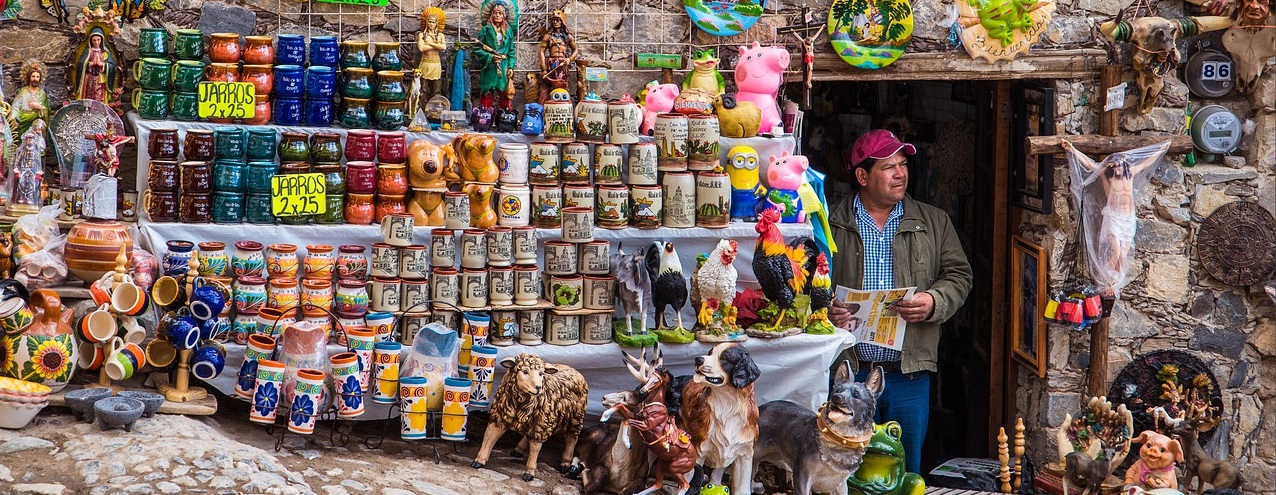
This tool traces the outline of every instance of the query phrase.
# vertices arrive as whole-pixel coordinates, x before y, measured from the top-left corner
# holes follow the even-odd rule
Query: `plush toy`
[[[452,170],[453,160],[453,148],[449,146],[437,146],[425,140],[416,140],[410,144],[407,151],[408,157],[408,165],[409,183],[413,188],[424,189],[445,189],[446,185],[443,179],[445,173]]]
[[[1144,430],[1139,436],[1132,439],[1131,443],[1142,443],[1139,453],[1139,458],[1126,472],[1124,482],[1127,487],[1133,486],[1146,490],[1166,488],[1177,490],[1178,484],[1175,463],[1184,461],[1181,443],[1165,435],[1149,430]]]
[[[658,84],[655,80],[647,84],[645,98],[643,102],[643,121],[641,129],[641,133],[645,135],[651,135],[657,114],[670,112],[680,92],[678,85],[672,84]]]
[[[697,88],[707,90],[715,97],[725,92],[725,80],[717,68],[721,59],[714,56],[711,49],[697,51],[692,61],[693,67],[692,71],[685,76],[682,83],[682,90]]]
[[[745,101],[737,102],[734,95],[723,94],[718,96],[713,103],[715,112],[718,116],[721,136],[732,138],[748,138],[756,136],[759,130],[761,122],[761,111],[753,103]]]
[[[499,170],[494,161],[493,154],[497,145],[497,140],[492,135],[471,133],[459,136],[452,141],[451,146],[453,150],[452,155],[456,160],[458,164],[456,171],[444,169],[444,178],[449,182],[463,181],[468,182],[478,182],[490,184],[495,184],[499,176]]]
[[[739,47],[740,58],[736,65],[734,74],[737,88],[736,99],[741,102],[751,102],[761,110],[761,131],[769,132],[776,124],[782,123],[776,102],[777,92],[783,81],[783,72],[790,64],[790,56],[786,48],[775,46],[762,48],[758,42],[754,42],[751,47]]]
[[[781,212],[781,223],[805,223],[806,215],[798,191],[804,181],[804,173],[810,167],[807,158],[801,155],[789,155],[787,151],[778,157],[772,155],[767,172],[767,186],[769,187],[766,204],[763,208],[775,208]]]
[[[759,175],[760,158],[757,152],[751,147],[742,145],[731,148],[728,153],[726,170],[730,179],[732,189],[731,206],[731,219],[740,219],[748,221],[756,221],[756,208],[759,196],[765,192],[765,188],[760,184]]]

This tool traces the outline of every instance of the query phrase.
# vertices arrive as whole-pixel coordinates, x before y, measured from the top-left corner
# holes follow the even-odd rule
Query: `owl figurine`
[[[759,169],[760,161],[759,154],[751,147],[742,145],[731,148],[728,153],[726,170],[730,179],[732,190],[730,218],[748,221],[756,221],[756,215],[755,211],[760,197],[765,193],[765,188],[761,185]]]

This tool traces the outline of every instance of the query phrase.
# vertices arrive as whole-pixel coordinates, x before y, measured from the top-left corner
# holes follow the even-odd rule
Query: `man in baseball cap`
[[[876,366],[884,369],[885,388],[878,400],[878,422],[896,421],[900,422],[908,472],[923,472],[921,453],[929,416],[930,373],[936,372],[940,325],[952,316],[964,302],[974,281],[972,271],[947,213],[908,197],[908,156],[915,155],[917,149],[883,128],[860,135],[851,149],[851,165],[858,192],[832,207],[829,220],[835,242],[841,247],[833,264],[832,280],[837,285],[864,290],[916,287],[913,297],[897,301],[891,308],[907,323],[902,351],[863,342],[846,351],[836,362],[846,359],[857,366],[857,380],[863,381]],[[834,301],[828,317],[836,327],[852,329],[861,324],[845,301]]]

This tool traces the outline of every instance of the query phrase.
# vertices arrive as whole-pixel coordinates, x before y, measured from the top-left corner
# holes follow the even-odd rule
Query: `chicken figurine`
[[[645,259],[648,271],[651,278],[652,300],[656,313],[657,327],[654,332],[662,343],[688,343],[694,340],[695,335],[684,327],[681,316],[681,309],[686,305],[688,297],[688,286],[679,257],[672,243],[664,241],[654,241],[648,250]],[[666,327],[665,311],[666,307],[672,307],[677,323],[676,327]]]
[[[759,234],[755,249],[752,267],[762,292],[770,302],[759,314],[765,322],[756,324],[748,330],[751,336],[771,338],[800,333],[805,325],[804,315],[810,308],[810,298],[806,291],[815,270],[816,258],[819,251],[813,239],[804,235],[787,244],[777,225],[781,216],[779,209],[769,208],[761,211],[755,229]],[[786,317],[790,317],[785,327]]]
[[[657,342],[657,336],[648,332],[645,320],[646,309],[651,303],[651,280],[645,262],[643,250],[639,249],[629,254],[625,253],[622,247],[608,257],[612,273],[616,280],[616,298],[620,303],[624,312],[624,322],[613,321],[613,332],[617,343],[625,347],[649,347]],[[634,328],[635,316],[639,327]]]
[[[742,340],[747,338],[735,322],[737,311],[733,304],[738,274],[733,264],[737,254],[738,244],[733,240],[724,239],[720,241],[693,275],[692,288],[700,296],[695,308],[697,312],[696,339],[702,342],[721,342]]]
[[[821,251],[815,258],[815,270],[811,277],[809,289],[811,315],[805,327],[805,333],[823,335],[832,334],[835,328],[828,319],[828,311],[834,296],[830,273],[830,269],[827,258]]]

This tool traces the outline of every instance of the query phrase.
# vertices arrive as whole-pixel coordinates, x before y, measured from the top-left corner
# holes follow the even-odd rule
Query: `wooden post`
[[[1087,391],[1089,396],[1105,396],[1106,382],[1108,371],[1108,358],[1107,351],[1109,340],[1108,317],[1103,317],[1090,327],[1090,365],[1088,371],[1088,384]],[[1119,66],[1108,65],[1101,67],[1101,86],[1102,100],[1106,103],[1107,88],[1115,86],[1120,83],[1121,70]],[[1117,136],[1118,132],[1117,126],[1119,110],[1112,110],[1102,113],[1100,121],[1100,134],[1107,136]]]
[[[116,263],[112,277],[111,289],[112,293],[124,282],[126,276],[129,260],[127,253],[127,246],[122,245],[115,260]],[[98,383],[89,386],[93,388],[109,388],[117,392],[124,388],[113,384],[107,373],[105,363],[103,363],[99,370]],[[111,340],[94,344],[95,347],[101,347],[107,358],[112,357],[111,350],[109,347]],[[111,314],[114,320],[120,316],[111,309]]]
[[[1000,466],[999,478],[1001,482],[999,491],[1002,493],[1010,493],[1011,488],[1010,477],[1010,462],[1007,443],[1008,438],[1004,427],[1000,427],[998,437],[997,435],[998,451],[998,457],[1000,462]]]
[[[192,348],[179,350],[177,368],[174,373],[174,380],[172,385],[164,384],[159,384],[159,391],[164,394],[167,400],[174,402],[184,402],[200,400],[207,396],[207,391],[202,388],[189,386],[189,359],[193,352]],[[188,301],[195,291],[195,280],[198,276],[198,250],[192,250],[186,277],[186,292]]]
[[[1025,428],[1022,417],[1018,417],[1015,426],[1014,447],[1013,454],[1015,459],[1014,466],[1014,473],[1012,485],[1012,493],[1019,493],[1024,473],[1024,467],[1023,458],[1025,451],[1025,436],[1024,434]]]

